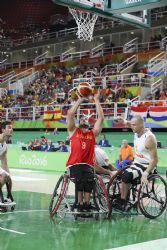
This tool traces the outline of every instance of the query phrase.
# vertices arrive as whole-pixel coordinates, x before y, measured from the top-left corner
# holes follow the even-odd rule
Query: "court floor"
[[[167,250],[167,214],[166,212],[159,218],[155,220],[150,220],[140,215],[127,215],[116,213],[113,214],[110,220],[104,219],[97,220],[89,219],[84,219],[75,221],[73,217],[62,219],[56,217],[55,222],[50,220],[48,212],[49,201],[55,184],[59,176],[58,174],[25,170],[11,170],[11,174],[13,179],[13,183],[14,196],[17,204],[14,212],[8,212],[4,214],[0,213],[0,250],[57,250],[104,250],[108,249],[127,250],[144,250],[148,249],[155,250]]]

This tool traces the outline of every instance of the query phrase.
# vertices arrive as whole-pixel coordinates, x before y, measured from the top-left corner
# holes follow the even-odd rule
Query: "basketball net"
[[[76,22],[78,27],[77,36],[80,40],[89,41],[91,41],[93,38],[93,33],[95,24],[98,17],[98,15],[94,13],[88,12],[73,8],[69,8],[69,12],[71,13],[74,18]]]

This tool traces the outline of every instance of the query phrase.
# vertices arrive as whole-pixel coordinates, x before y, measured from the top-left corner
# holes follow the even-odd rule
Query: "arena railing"
[[[122,86],[139,86],[139,87],[145,84],[149,84],[150,87],[152,83],[151,79],[152,80],[151,76],[147,76],[146,79],[142,73],[120,74],[122,75],[118,74],[113,75],[112,73],[105,76],[100,76],[85,78],[79,78],[73,79],[73,88],[77,87],[80,83],[81,82],[89,82],[93,88],[94,87],[99,88],[99,87],[104,89],[105,88],[111,88],[112,92],[114,88],[114,87],[119,85]]]
[[[39,120],[44,120],[45,116],[44,117],[45,112],[49,111],[51,112],[56,110],[56,112],[58,115],[57,121],[58,120],[60,119],[65,121],[67,116],[67,112],[70,106],[72,105],[63,104],[61,105],[50,105],[44,106],[22,107],[18,107],[2,108],[1,111],[1,115],[2,119],[9,120],[34,120],[32,121]],[[126,111],[127,107],[127,103],[116,103],[108,101],[110,102],[108,103],[103,103],[101,104],[104,112],[104,116],[106,120],[111,120],[118,115],[124,115]],[[77,119],[81,119],[79,118],[84,117],[87,119],[95,120],[97,119],[97,115],[94,103],[85,103],[87,104],[82,104],[78,110],[76,116]]]
[[[138,51],[138,37],[135,38],[128,42],[124,44],[123,49],[123,53],[127,53],[136,52]]]
[[[103,56],[104,49],[105,47],[105,43],[101,43],[103,44],[100,44],[92,49],[91,49],[90,53],[91,53],[90,57],[96,57]]]
[[[23,61],[22,61],[11,63],[6,63],[3,65],[3,69],[9,69],[22,68],[26,68],[34,66],[34,59],[31,60]],[[160,49],[161,41],[153,41],[155,42],[139,43],[138,46],[138,51],[136,52],[146,51],[144,52],[149,51],[155,49]],[[86,50],[88,51],[83,51],[66,54],[66,60],[64,61],[79,59],[86,58],[84,57],[90,58],[91,56],[91,50]],[[104,50],[101,53],[104,55],[108,54],[112,54],[123,53],[123,46],[113,47],[108,46],[102,49]],[[54,56],[45,58],[45,62],[46,64],[50,63],[59,62],[61,61],[61,55],[56,55]]]
[[[15,70],[14,72],[13,70],[1,76],[0,77],[0,82],[1,84],[9,79],[15,75]]]
[[[39,120],[37,121],[43,120],[44,122],[45,115],[44,117],[45,112],[50,111],[55,111],[58,116],[56,120],[61,120],[66,121],[67,113],[68,109],[72,106],[71,105],[63,104],[61,105],[50,105],[44,106],[22,107],[18,107],[2,108],[1,111],[1,115],[2,119],[7,120],[30,120],[34,121]],[[127,118],[128,110],[129,110],[131,106],[146,105],[149,109],[149,106],[157,106],[161,101],[161,106],[167,107],[167,101],[165,100],[147,100],[143,101],[135,100],[133,102],[128,100],[127,102],[116,102],[102,103],[102,106],[104,114],[105,120],[110,120],[112,121],[115,117],[120,116]],[[97,118],[97,114],[94,103],[85,103],[87,104],[82,104],[78,110],[76,115],[76,119],[78,120],[82,117],[84,117],[89,120],[93,123]]]

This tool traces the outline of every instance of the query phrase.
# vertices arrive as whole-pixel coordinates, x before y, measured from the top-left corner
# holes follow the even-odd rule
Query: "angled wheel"
[[[116,177],[112,179],[111,180],[108,185],[107,189],[110,201],[112,202],[113,200],[120,197],[121,196],[120,183],[119,179],[116,175]]]
[[[167,185],[164,179],[160,176],[156,174],[152,174],[148,179],[148,184],[141,184],[138,194],[138,204],[141,211],[144,216],[151,219],[154,219],[158,217],[163,213],[166,208],[167,204]]]
[[[62,175],[59,179],[55,187],[54,191],[52,195],[51,201],[49,207],[49,211],[50,217],[53,217],[58,211],[59,208],[60,210],[60,206],[62,202],[62,201],[64,198],[67,191],[68,185],[68,177],[65,173],[65,175]]]
[[[110,200],[109,202],[108,194],[102,179],[99,175],[96,175],[95,178],[95,180],[93,192],[93,197],[94,203],[96,207],[97,211],[101,212],[102,213],[108,213],[110,209]]]

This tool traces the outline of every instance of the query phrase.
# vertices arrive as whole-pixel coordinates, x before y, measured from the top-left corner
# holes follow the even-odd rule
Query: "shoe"
[[[6,198],[4,200],[3,206],[12,206],[16,205],[16,202],[12,201],[10,200],[12,199]]]
[[[83,208],[86,212],[90,212],[92,210],[96,210],[96,208],[94,206],[93,207],[91,203],[87,204],[88,203],[84,203]]]
[[[114,202],[112,204],[113,208],[121,211],[126,211],[125,208],[126,210],[127,201],[123,199],[116,199],[112,201]]]
[[[86,203],[84,203],[83,206],[83,210],[86,212],[90,212],[91,208],[91,205]]]
[[[77,212],[83,212],[83,204],[78,204],[77,207]]]

